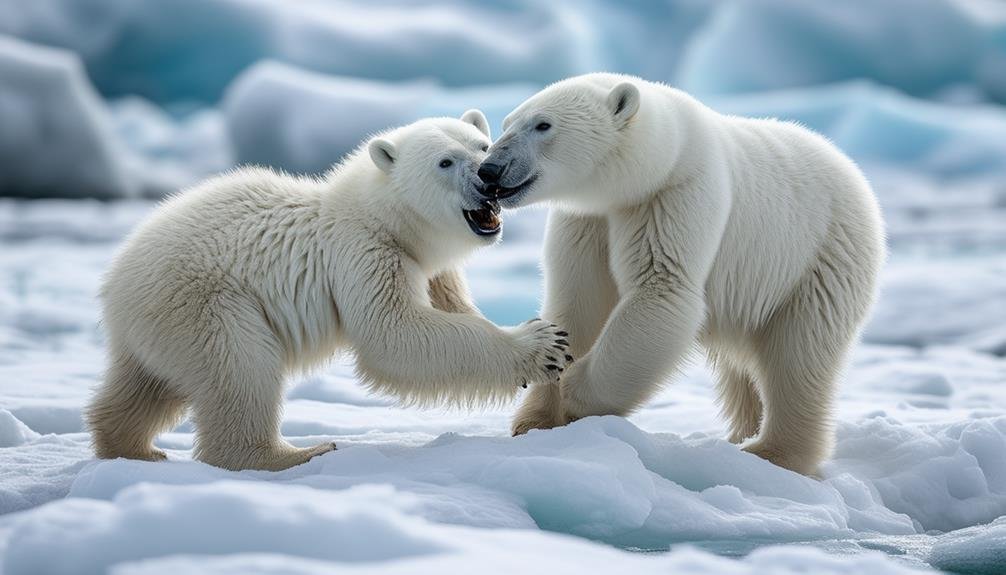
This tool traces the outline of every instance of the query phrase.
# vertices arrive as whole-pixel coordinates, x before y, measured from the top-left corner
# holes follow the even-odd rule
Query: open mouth
[[[522,192],[531,186],[537,178],[537,173],[517,186],[509,188],[495,184],[490,184],[486,186],[484,194],[491,196],[495,200],[500,200],[509,198]]]
[[[501,208],[497,202],[493,200],[482,200],[480,208],[473,210],[462,210],[465,219],[469,226],[476,235],[485,236],[493,235],[499,232],[502,226],[502,221],[500,217]]]

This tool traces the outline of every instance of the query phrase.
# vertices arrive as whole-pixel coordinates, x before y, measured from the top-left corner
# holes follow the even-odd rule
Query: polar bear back
[[[166,346],[191,346],[200,339],[192,335],[207,324],[204,314],[221,294],[255,303],[268,319],[286,354],[295,355],[305,363],[331,347],[338,330],[338,313],[327,270],[338,266],[336,251],[317,249],[323,234],[347,234],[351,223],[322,230],[318,226],[322,192],[321,184],[311,179],[293,177],[260,168],[248,168],[220,176],[165,202],[127,241],[106,276],[102,291],[104,318],[110,333],[129,339],[132,347],[151,356],[143,359],[155,367],[162,349],[164,358],[198,357],[198,349],[166,349]],[[314,258],[290,258],[290,253],[313,252]],[[351,197],[341,199],[347,211],[352,209]]]
[[[870,261],[860,263],[878,267],[883,251],[882,226],[877,203],[868,183],[854,163],[825,138],[796,124],[769,119],[747,119],[716,114],[731,194],[730,215],[707,286],[707,300],[712,316],[747,326],[759,326],[813,266],[829,242],[849,241],[848,251]]]

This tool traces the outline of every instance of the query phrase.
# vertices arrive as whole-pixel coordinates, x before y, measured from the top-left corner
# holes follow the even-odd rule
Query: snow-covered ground
[[[0,0],[0,196],[119,199],[102,204],[93,200],[0,200],[0,575],[79,573],[420,573],[607,572],[715,574],[1006,572],[1006,92],[1006,6],[998,0],[663,0],[443,0],[435,4],[408,0]],[[298,445],[335,439],[340,450],[281,473],[223,471],[190,460],[192,433],[187,423],[157,440],[169,462],[94,461],[80,411],[105,366],[95,291],[120,239],[153,207],[152,199],[239,163],[260,163],[298,172],[322,171],[370,133],[420,117],[483,108],[497,134],[504,114],[547,82],[597,69],[625,72],[685,88],[722,112],[793,119],[827,135],[864,167],[884,207],[891,253],[878,306],[843,379],[836,450],[819,481],[783,471],[728,444],[713,399],[711,376],[699,357],[641,411],[627,419],[590,417],[566,428],[511,439],[506,431],[513,405],[474,412],[406,409],[363,392],[346,357],[291,384],[282,432]],[[537,314],[543,211],[508,214],[503,244],[473,256],[468,271],[480,308],[497,323],[515,324]]]
[[[190,460],[191,428],[186,424],[158,440],[171,456],[169,463],[93,460],[81,422],[80,409],[104,367],[95,297],[100,274],[122,235],[152,207],[147,201],[101,203],[85,201],[0,202],[0,513],[0,550],[4,573],[99,573],[114,565],[118,572],[320,573],[336,562],[345,569],[366,572],[506,572],[535,563],[562,573],[603,568],[692,573],[790,573],[812,564],[818,572],[899,573],[926,566],[994,573],[1006,566],[1006,488],[1006,236],[1004,193],[973,182],[935,191],[917,179],[879,168],[873,178],[885,201],[893,249],[879,306],[842,386],[836,453],[819,482],[779,469],[724,442],[708,372],[699,359],[633,418],[589,418],[566,428],[510,439],[506,432],[511,407],[475,412],[406,409],[362,391],[345,359],[293,383],[282,431],[296,444],[335,439],[340,450],[281,473],[223,471]],[[530,210],[510,215],[503,244],[472,257],[469,273],[478,302],[497,322],[513,323],[534,315],[539,298],[538,259],[544,213]]]

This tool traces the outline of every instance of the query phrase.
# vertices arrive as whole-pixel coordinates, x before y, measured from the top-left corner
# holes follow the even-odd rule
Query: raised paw
[[[520,348],[521,361],[519,384],[525,387],[531,382],[558,382],[562,374],[574,359],[568,352],[568,333],[555,324],[536,318],[516,327],[513,332]]]

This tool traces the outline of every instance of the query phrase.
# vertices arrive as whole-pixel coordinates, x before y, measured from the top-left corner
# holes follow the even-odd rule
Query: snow
[[[39,435],[15,417],[7,410],[0,409],[0,448],[7,447],[15,447],[38,439]]]
[[[0,201],[0,573],[490,573],[627,571],[695,574],[906,573],[935,569],[988,574],[1006,571],[1006,143],[1006,8],[994,0],[705,1],[453,0],[432,4],[403,0],[147,0],[0,0],[0,195],[114,199]],[[891,257],[882,274],[879,301],[841,381],[835,454],[815,480],[781,470],[728,444],[714,403],[713,376],[699,357],[631,418],[588,418],[566,428],[509,438],[507,431],[513,404],[474,412],[406,409],[359,386],[346,357],[291,382],[281,429],[298,446],[334,439],[340,450],[284,472],[227,472],[191,460],[192,426],[187,422],[157,439],[169,462],[95,461],[80,413],[106,365],[96,300],[100,276],[122,238],[153,206],[152,200],[237,164],[258,163],[301,173],[320,173],[372,133],[425,116],[458,116],[473,106],[485,110],[495,134],[511,108],[550,81],[596,69],[625,72],[684,87],[721,112],[796,121],[825,134],[863,166],[883,205]],[[503,243],[473,256],[467,270],[479,307],[498,324],[516,324],[538,314],[544,210],[507,213]]]
[[[588,418],[568,427],[512,439],[506,433],[511,407],[473,412],[405,409],[361,389],[345,359],[296,381],[289,392],[282,432],[298,445],[334,439],[341,449],[281,473],[223,471],[191,460],[192,428],[188,423],[158,439],[170,462],[94,461],[79,413],[105,365],[94,297],[101,272],[123,234],[150,209],[150,202],[0,202],[0,209],[0,379],[0,512],[0,548],[5,574],[115,568],[125,573],[201,569],[220,572],[287,568],[300,573],[350,565],[340,553],[364,552],[360,545],[340,547],[339,526],[355,510],[376,522],[371,537],[397,541],[413,533],[440,551],[388,561],[390,554],[354,564],[359,569],[417,571],[445,565],[503,569],[518,562],[563,557],[567,569],[611,562],[651,570],[763,572],[809,563],[838,573],[864,561],[893,573],[926,565],[951,533],[977,533],[1006,511],[1006,361],[969,338],[1003,324],[1004,311],[995,305],[961,319],[968,302],[994,301],[1003,287],[989,254],[935,258],[927,266],[911,255],[935,243],[955,241],[960,232],[933,233],[920,241],[908,227],[891,229],[898,248],[887,268],[877,314],[843,381],[836,452],[817,481],[777,468],[722,440],[724,427],[715,410],[710,373],[700,364],[692,365],[633,418]],[[540,288],[537,269],[544,213],[527,209],[507,216],[504,243],[473,258],[468,269],[479,305],[500,323],[519,321],[536,313]],[[940,288],[929,267],[941,261],[967,280],[952,284],[962,303],[923,307],[913,295],[920,283]],[[938,335],[920,337],[917,324],[897,319],[923,315]],[[910,195],[895,187],[914,181],[898,176],[878,183],[901,199]],[[58,540],[59,553],[41,553],[36,545]],[[893,216],[916,207],[891,202]],[[506,550],[498,562],[484,546]],[[877,325],[884,326],[888,339],[872,337]],[[944,210],[952,216],[964,208],[952,204]],[[886,550],[893,558],[870,554],[870,550]]]
[[[335,562],[343,572],[394,573],[463,572],[476,562],[485,562],[486,573],[511,573],[520,568],[563,573],[629,568],[640,573],[801,573],[811,563],[817,573],[849,573],[850,568],[895,574],[916,572],[873,555],[858,556],[850,566],[813,549],[765,549],[739,563],[686,549],[664,556],[634,555],[570,538],[522,529],[470,529],[433,522],[416,513],[424,506],[415,496],[386,485],[370,485],[334,491],[246,482],[223,481],[199,486],[157,486],[142,483],[121,492],[110,502],[73,498],[44,508],[13,525],[4,569],[11,575],[38,573],[61,574],[101,573],[116,564],[115,573],[237,573],[260,572],[309,573],[330,571]],[[52,541],[61,541],[61,554],[47,553]]]
[[[940,536],[931,551],[928,559],[930,563],[941,569],[974,575],[994,575],[1002,572],[1002,567],[1006,562],[1006,518],[1000,518],[988,525],[965,529]]]

